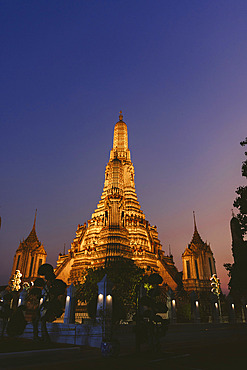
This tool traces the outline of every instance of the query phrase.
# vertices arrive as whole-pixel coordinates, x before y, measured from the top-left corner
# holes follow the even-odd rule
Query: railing
[[[64,260],[58,267],[59,268],[55,269],[55,275],[58,276],[59,274],[68,263],[71,259],[71,257],[69,254]]]

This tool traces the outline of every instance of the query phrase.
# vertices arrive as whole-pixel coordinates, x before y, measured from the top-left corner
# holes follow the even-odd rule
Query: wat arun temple
[[[83,283],[89,267],[94,269],[104,266],[109,262],[122,258],[131,259],[148,273],[157,272],[162,276],[163,282],[173,290],[182,284],[186,291],[210,291],[210,277],[216,273],[215,260],[210,245],[203,241],[198,231],[194,213],[194,233],[190,242],[182,255],[183,267],[182,273],[178,272],[171,255],[166,255],[159,240],[156,226],[151,226],[139,204],[135,188],[135,173],[128,144],[128,130],[123,118],[122,112],[120,112],[119,119],[114,128],[113,147],[110,152],[110,158],[105,170],[105,180],[101,198],[90,220],[82,225],[78,225],[75,237],[67,254],[60,253],[55,270],[56,277],[69,284]],[[23,281],[32,282],[38,277],[38,267],[46,261],[46,252],[43,245],[39,240],[36,233],[36,215],[35,213],[34,225],[28,237],[20,243],[14,257],[11,278],[18,268],[21,272]]]
[[[108,259],[115,259],[121,257],[131,259],[139,266],[147,271],[158,272],[166,283],[174,290],[178,283],[178,271],[174,264],[172,257],[165,255],[158,237],[157,227],[150,225],[145,216],[138,201],[135,186],[135,173],[128,144],[128,131],[126,123],[123,120],[122,112],[120,112],[119,121],[115,124],[113,142],[113,147],[110,152],[110,158],[105,170],[105,178],[103,191],[97,207],[87,225],[78,225],[76,232],[76,236],[72,243],[67,255],[62,255],[58,258],[56,273],[57,277],[62,279],[69,284],[73,282],[82,282],[88,268],[97,268],[104,265]]]

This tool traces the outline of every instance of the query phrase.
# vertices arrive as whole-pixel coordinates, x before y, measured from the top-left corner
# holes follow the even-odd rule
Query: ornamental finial
[[[123,119],[123,115],[121,110],[119,113],[120,113],[119,118],[120,121],[124,120]]]
[[[34,222],[33,227],[35,230],[36,222],[37,210],[36,208]]]
[[[195,215],[195,211],[193,211],[194,227],[195,232],[197,229]]]

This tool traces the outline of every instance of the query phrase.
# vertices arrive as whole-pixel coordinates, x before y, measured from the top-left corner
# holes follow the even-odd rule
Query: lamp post
[[[98,294],[97,305],[96,320],[102,324],[102,336],[101,351],[102,355],[106,357],[114,355],[117,352],[116,343],[112,341],[112,305],[113,301],[112,296],[112,291],[113,283],[107,278],[106,274],[103,279],[98,283],[97,282],[98,288]]]
[[[214,273],[210,279],[211,283],[211,292],[217,296],[218,306],[219,307],[214,306],[219,309],[220,322],[222,323],[222,314],[221,307],[220,296],[221,292],[220,285],[220,279],[216,277],[218,276],[215,274]]]
[[[75,321],[75,288],[73,284],[71,284],[67,289],[67,293],[65,306],[64,319],[64,323],[68,324],[70,323],[74,323]]]
[[[113,285],[111,281],[107,278],[106,274],[103,279],[98,283],[97,282],[98,287],[98,291],[97,308],[96,317],[97,321],[101,322],[103,318],[111,318],[112,314],[112,289]]]
[[[193,319],[195,323],[200,323],[200,314],[199,303],[198,296],[197,292],[193,291],[190,294],[191,304],[191,308]]]
[[[166,295],[167,295],[167,301],[168,313],[168,317],[170,321],[170,323],[176,323],[177,319],[176,314],[176,302],[174,293],[170,287],[169,288]]]
[[[232,296],[230,295],[229,294],[227,298],[228,302],[229,316],[229,322],[231,323],[235,323],[236,321],[236,312],[234,300]]]
[[[200,313],[199,306],[199,302],[197,299],[194,304],[195,304],[195,321],[198,323],[200,323]]]
[[[12,280],[11,281],[11,287],[13,291],[19,291],[21,287],[20,288],[22,274],[21,274],[20,270],[16,270]]]
[[[20,270],[16,270],[12,280],[11,280],[10,284],[10,288],[12,292],[13,296],[13,298],[10,303],[10,308],[12,308],[18,305],[18,292],[21,288],[21,282],[22,272],[21,274]]]

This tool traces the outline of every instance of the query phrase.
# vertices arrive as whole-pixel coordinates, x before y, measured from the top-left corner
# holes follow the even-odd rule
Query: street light
[[[11,287],[13,291],[19,291],[21,287],[20,288],[22,274],[21,274],[20,270],[16,270],[12,280],[11,281]]]
[[[211,292],[217,296],[218,304],[219,308],[220,320],[222,323],[222,314],[221,307],[220,296],[221,292],[220,283],[220,279],[216,277],[218,276],[215,274],[214,273],[210,279],[211,283]],[[217,309],[216,305],[215,306]]]

